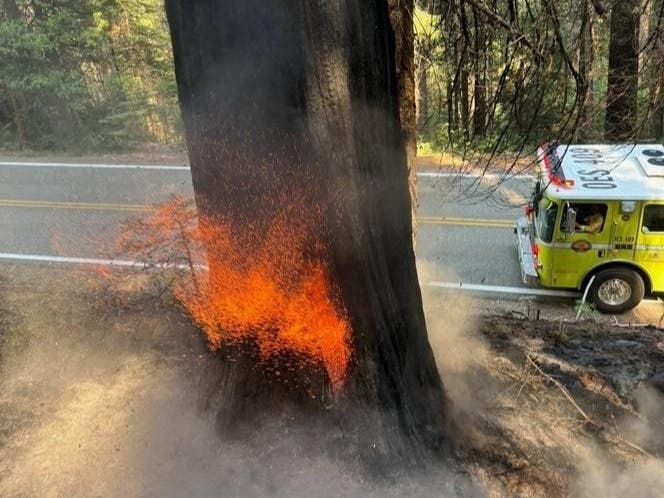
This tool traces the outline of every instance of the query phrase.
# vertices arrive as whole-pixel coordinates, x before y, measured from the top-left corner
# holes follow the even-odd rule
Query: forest
[[[414,77],[418,145],[421,155],[444,150],[476,152],[528,151],[543,141],[557,139],[566,142],[662,141],[664,134],[664,52],[664,0],[418,0],[414,2],[392,0],[406,14],[401,22],[413,23]],[[0,148],[7,150],[62,151],[129,151],[153,144],[179,145],[184,144],[166,16],[162,0],[0,0]],[[397,28],[397,38],[412,31]]]
[[[147,143],[179,143],[181,135],[171,47],[162,1],[156,0],[2,0],[0,17],[0,147],[13,149],[94,151],[132,149]]]

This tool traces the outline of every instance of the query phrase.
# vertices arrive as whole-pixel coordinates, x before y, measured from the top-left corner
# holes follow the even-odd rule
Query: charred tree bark
[[[305,189],[328,187],[321,194],[326,223],[319,231],[325,235],[331,276],[351,325],[354,361],[341,397],[337,397],[339,415],[360,409],[365,415],[356,430],[363,440],[379,437],[382,453],[417,460],[444,445],[447,401],[427,337],[413,250],[408,168],[404,134],[400,125],[400,99],[395,57],[395,37],[391,26],[387,0],[337,0],[333,1],[285,0],[166,0],[173,44],[177,80],[197,202],[201,213],[231,215],[258,225],[284,200],[279,194],[298,185]]]
[[[612,4],[610,32],[609,61],[607,91],[607,106],[605,122],[605,131],[606,139],[610,141],[625,141],[634,137],[637,118],[637,112],[639,57],[640,0],[614,0]]]

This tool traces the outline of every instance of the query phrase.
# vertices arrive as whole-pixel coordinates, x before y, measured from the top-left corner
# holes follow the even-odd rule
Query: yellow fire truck
[[[530,203],[525,207],[525,215],[517,220],[515,227],[522,277],[526,284],[554,288],[567,288],[588,291],[588,297],[598,310],[607,313],[622,313],[635,307],[647,293],[664,292],[664,147],[660,145],[563,145],[552,143],[538,148],[538,171]]]

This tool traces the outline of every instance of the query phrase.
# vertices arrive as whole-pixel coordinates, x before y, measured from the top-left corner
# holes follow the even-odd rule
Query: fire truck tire
[[[596,309],[603,313],[616,314],[623,313],[632,309],[638,305],[645,295],[645,287],[644,282],[639,273],[629,268],[623,267],[614,267],[597,272],[590,293],[590,298]]]

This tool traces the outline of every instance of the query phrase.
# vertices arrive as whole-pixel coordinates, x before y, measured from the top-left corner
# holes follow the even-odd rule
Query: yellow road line
[[[19,208],[57,209],[84,210],[118,211],[127,212],[148,212],[154,209],[151,205],[131,204],[92,203],[90,202],[74,202],[22,200],[8,199],[0,199],[0,207]]]
[[[145,204],[120,204],[108,203],[74,202],[35,200],[0,199],[0,207],[15,208],[54,209],[83,210],[109,211],[132,212],[150,212],[154,210],[153,206]],[[420,216],[416,218],[419,224],[429,224],[482,227],[497,227],[501,228],[513,226],[513,221],[505,219],[475,218],[448,217]]]
[[[475,218],[445,217],[422,216],[417,218],[417,222],[423,224],[431,224],[448,225],[463,226],[484,227],[507,228],[512,227],[514,223],[513,220],[503,219]]]

